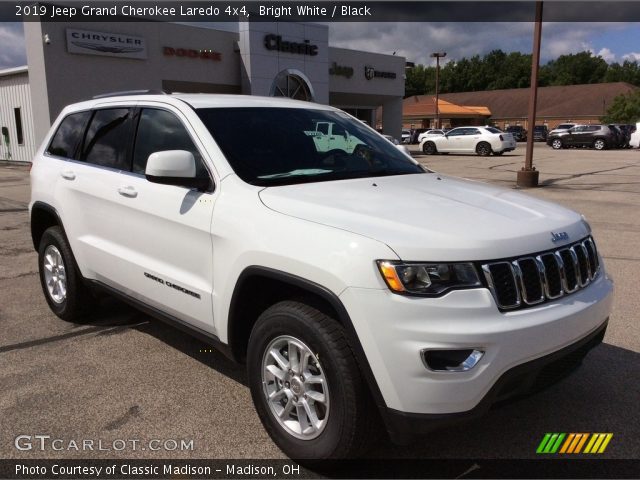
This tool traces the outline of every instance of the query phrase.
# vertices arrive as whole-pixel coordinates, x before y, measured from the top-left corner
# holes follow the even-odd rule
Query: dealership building
[[[384,132],[400,138],[404,89],[405,58],[397,56],[330,47],[328,26],[319,24],[284,22],[242,22],[238,23],[238,33],[188,25],[154,22],[58,22],[54,23],[24,22],[28,66],[0,71],[0,160],[30,161],[36,148],[61,110],[65,105],[110,92],[138,90],[191,93],[224,93],[266,96],[284,96],[336,106],[373,125],[382,125]],[[382,106],[381,118],[376,118],[376,110]]]

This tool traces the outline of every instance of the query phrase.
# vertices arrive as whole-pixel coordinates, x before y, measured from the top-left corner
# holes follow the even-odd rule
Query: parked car
[[[361,455],[385,427],[396,442],[407,442],[439,425],[484,414],[494,403],[531,391],[539,378],[558,379],[603,340],[612,306],[613,288],[587,222],[578,212],[508,189],[430,172],[359,121],[330,106],[288,99],[202,94],[151,95],[133,94],[100,98],[64,107],[36,152],[31,169],[30,223],[43,295],[52,312],[66,321],[84,320],[95,304],[91,291],[106,292],[213,345],[234,361],[246,364],[246,380],[260,421],[277,446],[292,459],[328,459]],[[427,141],[478,139],[484,153],[501,150],[507,140],[481,126]],[[344,144],[324,152],[314,140],[318,125],[330,124],[360,141],[351,153]],[[85,365],[80,355],[68,368],[81,371]],[[227,415],[229,406],[218,406],[211,414]],[[249,440],[256,436],[254,431],[235,431]],[[199,371],[185,370],[183,374],[198,380]]]
[[[419,142],[417,143],[420,143],[426,138],[434,136],[441,136],[445,134],[445,131],[441,129],[431,129],[422,133],[419,137]]]
[[[411,131],[410,144],[418,144],[419,142],[419,135],[428,130],[425,128],[419,128],[417,129],[412,129]]]
[[[410,155],[410,151],[406,145],[402,144],[394,137],[390,135],[385,134],[381,135],[390,142],[398,149],[404,153],[408,155]]]
[[[510,126],[505,129],[505,133],[510,133],[514,138],[517,142],[522,142],[527,140],[527,130],[523,127],[519,125],[513,125],[515,126]]]
[[[617,128],[621,130],[624,136],[624,141],[621,148],[630,148],[631,135],[636,131],[635,125],[627,124],[614,124]]]
[[[619,126],[612,124],[606,125],[611,131],[615,139],[615,144],[610,148],[625,148],[626,140],[627,142],[626,136],[623,130]]]
[[[420,148],[425,154],[430,155],[441,153],[475,153],[483,156],[487,156],[493,153],[495,155],[501,155],[506,152],[514,150],[516,146],[515,140],[511,134],[503,132],[493,127],[461,127],[455,128],[443,135],[435,135],[430,137],[426,137],[421,143]]]
[[[547,143],[555,149],[559,149],[569,147],[591,147],[600,150],[617,147],[618,141],[618,135],[606,125],[577,125],[569,129],[569,130],[548,136]]]
[[[548,131],[548,127],[545,125],[535,125],[533,131],[533,140],[536,141],[544,141],[546,142],[549,132]]]
[[[548,136],[550,135],[554,135],[559,133],[568,131],[571,128],[577,125],[576,123],[564,123],[557,125],[555,128],[548,132]]]
[[[640,146],[640,122],[636,124],[634,128],[633,126],[633,130],[631,133],[630,140],[630,144],[629,144],[631,148],[639,148]]]
[[[404,129],[403,128],[401,135],[401,139],[402,143],[409,143],[411,136],[411,134],[410,130]]]

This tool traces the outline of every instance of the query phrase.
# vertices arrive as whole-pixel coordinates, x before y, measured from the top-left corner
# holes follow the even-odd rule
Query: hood
[[[518,256],[554,248],[577,240],[589,234],[588,226],[579,214],[555,204],[513,191],[485,184],[432,173],[311,183],[266,188],[259,193],[262,202],[269,208],[280,213],[352,232],[384,243],[394,250],[401,259],[412,261],[457,261],[486,260]],[[570,239],[557,243],[552,243],[552,232],[566,232]]]

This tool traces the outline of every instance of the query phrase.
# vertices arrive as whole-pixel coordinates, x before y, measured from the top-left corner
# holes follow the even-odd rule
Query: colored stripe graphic
[[[536,451],[536,453],[552,454],[556,453],[566,435],[565,433],[547,433],[543,438]]]
[[[576,454],[581,453],[581,451],[589,435],[588,433],[584,433],[583,432],[582,437],[575,449],[574,453]]]
[[[563,433],[546,433],[537,448],[535,453],[542,454],[578,454],[582,453],[589,454],[600,454],[605,451],[613,436],[613,433],[571,433],[567,434]]]
[[[543,451],[546,445],[552,434],[551,433],[547,433],[543,438],[536,451],[537,454],[543,453]]]

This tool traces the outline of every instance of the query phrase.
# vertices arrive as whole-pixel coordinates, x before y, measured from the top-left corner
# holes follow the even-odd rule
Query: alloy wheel
[[[60,252],[56,246],[52,245],[48,245],[45,251],[43,263],[45,281],[48,293],[51,299],[58,304],[62,303],[66,299],[67,291],[67,282],[65,266]]]
[[[272,414],[280,425],[291,435],[301,440],[310,440],[320,435],[326,426],[329,414],[330,401],[327,380],[324,372],[317,357],[305,343],[294,337],[286,335],[275,338],[270,342],[263,355],[262,368],[263,391]]]

